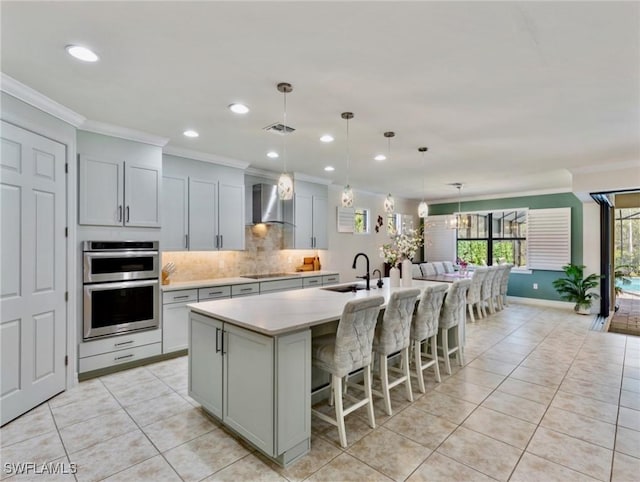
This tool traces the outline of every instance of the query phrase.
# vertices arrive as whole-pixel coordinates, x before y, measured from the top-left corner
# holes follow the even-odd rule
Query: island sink
[[[349,285],[345,285],[326,287],[320,289],[330,291],[336,292],[343,293],[365,289],[365,286],[364,286],[357,284],[353,284]]]

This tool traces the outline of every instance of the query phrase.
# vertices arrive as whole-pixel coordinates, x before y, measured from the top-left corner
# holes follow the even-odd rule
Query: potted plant
[[[599,295],[590,291],[598,286],[601,276],[592,273],[585,277],[584,274],[585,265],[579,265],[569,264],[562,267],[566,277],[555,280],[552,284],[563,300],[575,302],[574,311],[580,314],[589,314],[593,300],[599,298]]]

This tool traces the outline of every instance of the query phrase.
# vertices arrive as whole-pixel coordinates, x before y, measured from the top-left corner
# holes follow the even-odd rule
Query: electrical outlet
[[[538,289],[538,285],[537,283],[533,283],[533,289],[536,290]]]

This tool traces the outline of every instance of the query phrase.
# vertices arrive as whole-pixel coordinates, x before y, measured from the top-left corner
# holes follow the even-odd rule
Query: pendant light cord
[[[349,119],[347,116],[346,123],[347,127],[346,131],[347,137],[347,166],[346,181],[346,185],[349,186],[350,161],[350,152],[349,131]]]
[[[284,173],[287,173],[287,160],[286,147],[287,125],[287,118],[286,89],[283,93],[283,155]]]

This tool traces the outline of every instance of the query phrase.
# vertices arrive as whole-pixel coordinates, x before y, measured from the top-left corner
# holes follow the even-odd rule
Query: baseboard
[[[509,303],[522,304],[538,306],[543,306],[559,308],[568,308],[572,310],[575,305],[575,303],[563,301],[522,297],[508,296],[507,299]]]

